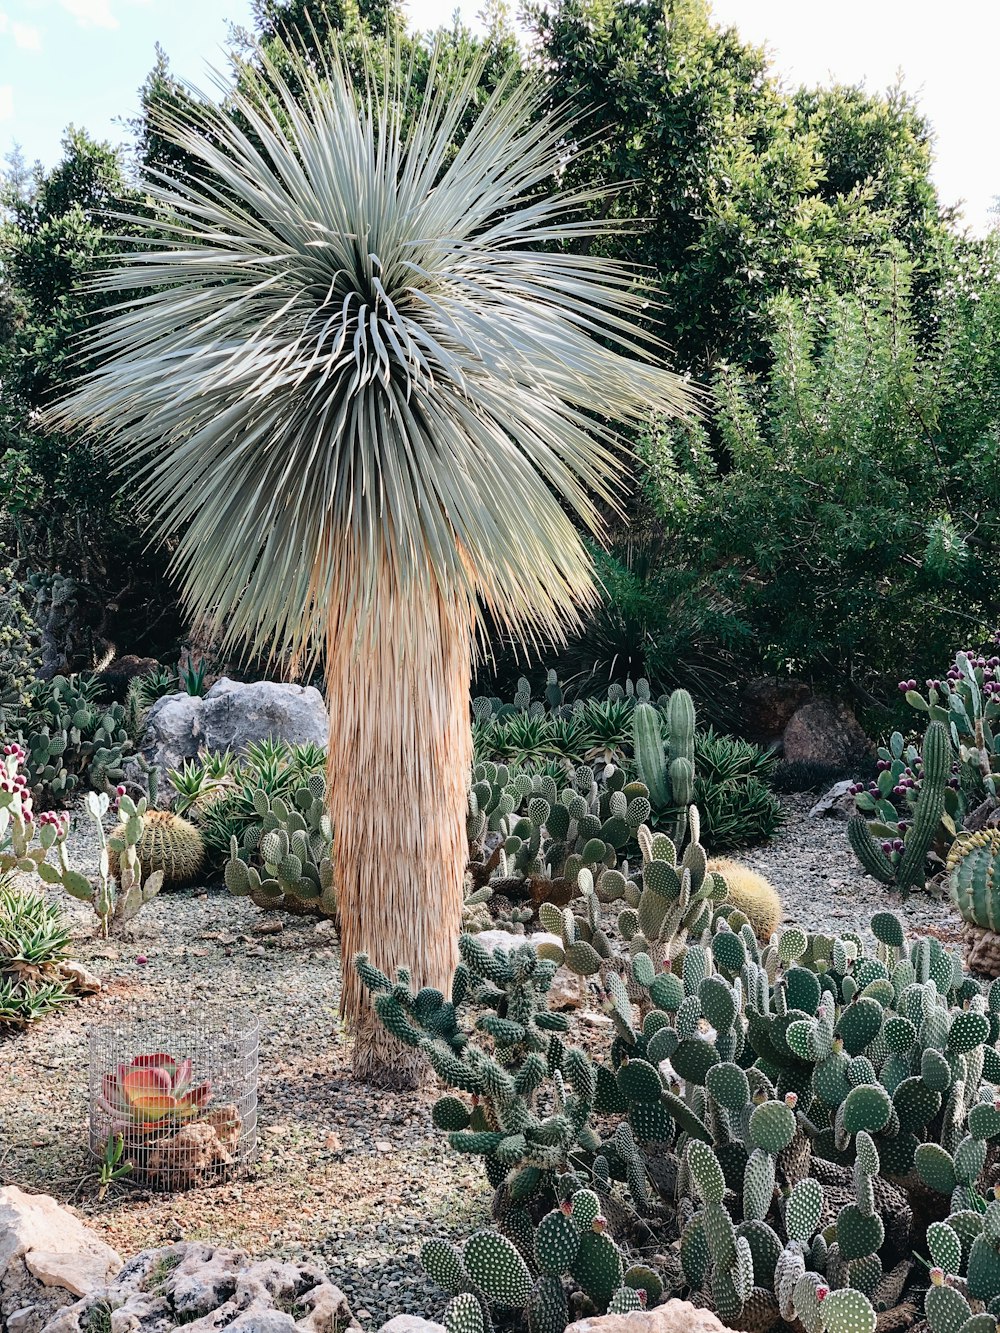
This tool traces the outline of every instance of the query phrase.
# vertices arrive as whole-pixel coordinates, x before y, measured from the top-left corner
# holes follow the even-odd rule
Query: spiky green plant
[[[344,954],[365,948],[383,968],[417,956],[420,981],[445,987],[455,964],[465,856],[466,780],[472,757],[467,715],[474,639],[488,621],[523,637],[563,632],[595,598],[592,562],[581,533],[602,527],[601,504],[615,504],[622,432],[655,412],[675,414],[692,403],[685,384],[655,363],[660,349],[639,340],[646,296],[630,271],[587,243],[621,224],[583,218],[595,191],[552,188],[565,175],[572,116],[543,114],[541,81],[505,77],[489,96],[481,93],[484,55],[447,63],[436,48],[419,68],[393,49],[351,53],[364,72],[357,85],[335,46],[318,55],[252,53],[225,105],[194,97],[157,111],[159,129],[197,168],[144,181],[164,244],[123,258],[96,279],[102,293],[123,303],[96,329],[85,350],[94,369],[67,399],[59,416],[127,452],[130,484],[140,487],[160,536],[179,533],[172,566],[190,611],[218,627],[224,640],[307,660],[323,654],[332,716],[329,801],[336,823]],[[356,1072],[400,1082],[418,1078],[420,1061],[386,1037],[348,970],[341,1004],[357,1032]]]

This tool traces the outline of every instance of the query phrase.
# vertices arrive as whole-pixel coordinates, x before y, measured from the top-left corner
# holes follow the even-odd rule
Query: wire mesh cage
[[[128,1013],[115,1023],[90,1028],[89,1113],[89,1143],[91,1154],[107,1162],[121,1137],[120,1161],[132,1163],[126,1179],[164,1191],[184,1190],[244,1175],[256,1151],[259,1029],[257,1018],[244,1012],[181,1005],[167,1014],[142,1011]]]

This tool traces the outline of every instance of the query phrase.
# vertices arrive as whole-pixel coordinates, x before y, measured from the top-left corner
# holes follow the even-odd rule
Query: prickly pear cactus
[[[248,896],[259,907],[336,918],[337,910],[333,861],[333,831],[325,800],[326,784],[322,774],[312,773],[305,784],[294,791],[289,800],[270,796],[262,789],[254,793],[254,802],[260,824],[260,830],[253,858],[243,856],[237,839],[233,836],[224,874],[226,887],[237,896]]]

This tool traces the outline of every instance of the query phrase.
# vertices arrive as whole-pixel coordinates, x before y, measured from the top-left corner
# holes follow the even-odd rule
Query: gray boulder
[[[193,1333],[210,1333],[223,1328],[240,1333],[339,1333],[359,1328],[342,1291],[331,1283],[325,1271],[316,1265],[268,1259],[255,1261],[243,1250],[187,1242],[142,1252],[124,1266],[116,1278],[56,1314],[41,1333],[87,1333],[94,1310],[110,1311],[111,1333],[165,1333],[182,1325]]]
[[[854,812],[855,806],[852,791],[854,784],[850,778],[834,784],[810,809],[809,816],[815,818],[826,817],[848,821]]]
[[[868,741],[852,710],[841,701],[823,698],[814,698],[798,708],[788,723],[784,733],[784,760],[789,763],[801,763],[850,770],[862,759],[868,748]]]
[[[159,768],[162,774],[196,758],[202,751],[243,753],[248,745],[268,738],[294,744],[312,743],[325,747],[330,727],[326,706],[319,691],[312,687],[265,681],[244,684],[222,677],[201,698],[182,693],[166,695],[155,701],[148,713],[140,750],[147,762]],[[131,765],[128,777],[137,780],[138,765]]]
[[[264,681],[242,684],[223,677],[214,684],[204,697],[201,722],[204,748],[213,751],[232,750],[235,754],[244,751],[247,745],[268,738],[294,744],[311,743],[325,747],[328,741],[329,723],[327,708],[319,691],[313,687]]]

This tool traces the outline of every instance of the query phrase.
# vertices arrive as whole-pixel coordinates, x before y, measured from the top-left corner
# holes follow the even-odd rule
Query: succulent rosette
[[[115,1071],[103,1075],[100,1105],[112,1118],[112,1132],[153,1133],[198,1118],[213,1094],[209,1081],[194,1085],[191,1058],[178,1059],[167,1053],[155,1052],[136,1056],[129,1065],[120,1064]]]

